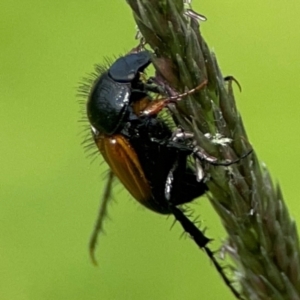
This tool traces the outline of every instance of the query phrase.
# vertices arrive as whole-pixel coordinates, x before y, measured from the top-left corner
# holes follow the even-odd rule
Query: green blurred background
[[[134,23],[129,9],[124,1],[117,0],[57,1],[14,1],[2,0],[0,14],[0,96],[1,143],[0,212],[0,300],[71,299],[229,299],[233,298],[204,254],[188,239],[180,238],[182,231],[178,224],[170,231],[173,220],[147,211],[134,202],[120,187],[116,187],[115,196],[116,202],[110,206],[111,221],[107,221],[105,226],[107,234],[101,238],[97,253],[100,267],[94,268],[89,261],[87,246],[98,208],[100,195],[105,183],[100,158],[92,163],[83,151],[78,100],[75,96],[78,83],[83,76],[93,70],[94,63],[102,62],[104,57],[124,53],[136,45]],[[300,1],[259,1],[207,1],[194,0],[194,9],[209,18],[202,26],[202,32],[216,53],[224,75],[233,74],[243,86],[243,93],[236,91],[237,101],[251,141],[261,160],[267,164],[275,180],[280,182],[287,202],[294,219],[300,219],[299,203],[300,147],[299,136],[300,120],[299,116],[300,28]],[[208,235],[215,238],[213,246],[217,247],[225,236],[216,215],[205,198],[193,205],[200,215]]]

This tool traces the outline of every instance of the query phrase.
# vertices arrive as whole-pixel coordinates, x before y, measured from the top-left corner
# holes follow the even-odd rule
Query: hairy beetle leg
[[[170,208],[176,220],[180,223],[184,230],[184,231],[188,233],[195,242],[199,248],[204,249],[204,250],[210,259],[223,280],[226,285],[231,291],[237,299],[243,299],[238,290],[236,290],[231,281],[225,273],[224,269],[219,263],[215,257],[214,252],[207,247],[207,244],[212,240],[205,236],[201,230],[185,215],[183,211],[178,208],[174,206],[170,205]]]
[[[97,218],[89,243],[89,251],[91,260],[94,265],[97,265],[97,260],[95,255],[95,251],[98,239],[99,232],[100,233],[103,229],[103,222],[105,218],[106,216],[107,218],[107,208],[108,204],[111,199],[112,185],[114,179],[114,175],[112,171],[109,171],[109,172],[106,185],[103,196],[102,195],[101,203],[97,217]]]

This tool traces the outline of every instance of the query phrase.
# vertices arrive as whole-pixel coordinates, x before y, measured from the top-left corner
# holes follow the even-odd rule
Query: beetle
[[[176,96],[153,100],[149,92],[161,93],[161,88],[141,81],[141,74],[151,64],[151,56],[147,50],[135,53],[131,53],[117,59],[109,68],[103,69],[88,92],[88,100],[86,106],[88,119],[91,126],[92,137],[99,151],[111,169],[107,186],[94,231],[90,243],[90,253],[92,260],[96,265],[95,252],[94,254],[98,234],[102,227],[102,222],[106,212],[106,206],[110,196],[112,179],[115,175],[133,197],[144,206],[153,211],[162,214],[173,214],[183,227],[193,238],[198,246],[204,249],[221,275],[226,284],[236,293],[225,273],[214,257],[213,253],[207,246],[209,239],[187,218],[178,206],[192,201],[196,198],[202,196],[208,189],[204,180],[198,181],[194,170],[187,162],[189,156],[193,153],[193,149],[184,140],[179,143],[165,120],[159,117],[158,113],[169,103],[196,92],[204,87],[208,83],[204,81],[195,88],[187,92]],[[209,162],[216,165],[228,165],[235,162],[219,163],[213,160]]]
[[[151,63],[150,54],[147,50],[135,53],[131,53],[118,59],[104,72],[96,80],[90,92],[87,104],[87,115],[92,128],[93,138],[100,152],[114,173],[134,198],[148,208],[159,213],[166,214],[171,213],[165,202],[164,189],[168,174],[176,161],[178,165],[174,171],[176,181],[192,186],[197,186],[194,190],[189,187],[178,189],[180,193],[175,193],[175,186],[170,192],[175,195],[170,196],[171,202],[176,205],[192,201],[196,197],[203,194],[207,189],[204,183],[196,184],[196,179],[191,169],[185,167],[187,157],[191,152],[190,148],[184,151],[176,145],[171,147],[165,142],[172,137],[172,132],[162,120],[157,118],[157,113],[168,103],[176,98],[185,96],[203,87],[206,81],[194,89],[178,96],[154,101],[149,94],[149,90],[158,92],[160,88],[141,82],[140,73]],[[187,176],[182,181],[179,177]],[[162,143],[166,143],[163,147]]]

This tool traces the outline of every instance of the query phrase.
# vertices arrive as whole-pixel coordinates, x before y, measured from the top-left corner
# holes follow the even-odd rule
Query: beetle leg
[[[187,154],[188,155],[193,153],[193,148],[190,146],[183,143],[177,142],[179,141],[174,141],[171,139],[163,139],[151,138],[151,142],[157,143],[163,146],[176,149],[181,152],[186,152]]]
[[[165,187],[165,197],[168,202],[172,201],[171,200],[171,194],[174,183],[174,173],[178,166],[178,160],[176,160],[176,161],[169,172],[166,180]]]
[[[208,19],[203,15],[201,14],[196,12],[192,9],[192,5],[191,4],[192,0],[184,0],[184,14],[185,16],[194,20],[199,24],[199,21],[205,21]]]
[[[196,226],[193,222],[188,219],[180,208],[178,208],[174,206],[172,204],[170,208],[173,214],[176,219],[180,223],[183,228],[194,240],[197,245],[201,248],[205,248],[207,244],[212,240],[208,238],[196,227]]]
[[[205,161],[212,165],[217,166],[229,166],[236,163],[240,162],[241,160],[245,158],[253,152],[253,149],[251,149],[245,153],[241,156],[233,160],[225,160],[221,161],[217,159],[217,158],[210,155],[202,148],[198,146],[194,148],[193,152],[194,156],[200,160],[201,161]]]
[[[131,93],[136,92],[147,92],[145,93],[151,92],[157,94],[164,94],[166,93],[164,87],[156,84],[153,82],[149,80],[144,80],[144,78],[141,78],[145,81],[138,82],[131,90]],[[140,77],[144,77],[144,73],[140,73]]]
[[[164,108],[169,104],[171,103],[175,103],[181,99],[196,92],[196,91],[200,90],[206,86],[208,82],[209,81],[205,80],[203,82],[196,87],[188,91],[181,94],[180,94],[166,98],[161,99],[152,101],[149,104],[141,113],[141,117],[156,115]]]
[[[229,84],[230,88],[232,88],[232,82],[235,82],[236,83],[238,87],[240,92],[242,92],[242,88],[240,84],[237,79],[233,76],[229,75],[229,76],[224,77],[224,81],[227,81]]]
[[[178,176],[173,173],[177,172],[181,174],[186,174],[180,169],[186,167],[186,157],[182,157],[181,163],[180,164],[179,157],[178,158],[172,167],[168,175],[165,186],[165,197],[169,204],[169,208],[170,212],[174,215],[175,219],[180,223],[186,233],[188,233],[195,242],[197,246],[205,251],[209,258],[213,263],[216,269],[222,278],[224,282],[230,289],[237,299],[242,299],[242,298],[238,291],[233,286],[231,281],[225,273],[224,269],[219,263],[215,257],[213,251],[210,250],[207,245],[211,240],[205,236],[203,232],[188,218],[180,208],[175,206],[181,203],[174,203],[174,194],[179,198],[183,196],[179,193],[187,188],[176,184],[175,179],[178,179]],[[200,187],[204,194],[207,188],[202,179],[201,181],[195,185],[195,189]],[[174,192],[174,188],[177,186],[179,186],[180,190]],[[181,182],[185,182],[184,180]]]
[[[219,160],[215,157],[207,153],[203,148],[199,146],[195,146],[193,150],[193,152],[194,156],[198,158],[201,161],[205,161],[213,165]]]
[[[201,147],[197,145],[192,149],[194,156],[200,160],[201,161],[205,161],[212,165],[219,166],[230,166],[228,165],[234,164],[238,162],[249,155],[253,152],[253,149],[251,149],[245,153],[240,157],[236,159],[232,160],[219,161],[218,158],[215,157],[209,154]],[[194,136],[194,134],[190,132],[186,132],[181,129],[182,128],[178,128],[173,132],[172,139],[172,146],[176,148],[176,143],[179,143],[178,147],[182,147],[182,145],[180,145],[180,141],[193,140]],[[220,138],[220,142],[217,142],[222,145],[227,144],[224,142],[229,142],[224,138]],[[211,136],[210,139],[212,139]]]
[[[145,91],[154,93],[159,94],[164,94],[165,92],[164,88],[161,86],[153,84],[146,82],[148,83],[143,83],[143,87]]]
[[[204,161],[212,165],[217,166],[229,166],[238,162],[245,158],[253,152],[252,148],[241,156],[233,160],[218,160],[218,158],[211,155],[206,152],[202,147],[198,146],[194,146],[190,144],[184,143],[184,141],[193,139],[193,133],[187,132],[182,132],[178,131],[177,133],[175,130],[175,135],[171,139],[167,140],[161,140],[154,138],[151,139],[151,141],[161,144],[165,146],[175,148],[181,151],[189,152],[194,155],[195,158],[203,162]]]
[[[94,265],[97,265],[97,261],[95,255],[95,250],[97,245],[98,237],[99,233],[103,230],[103,222],[105,218],[107,215],[107,207],[108,203],[111,198],[112,184],[114,179],[114,175],[112,171],[110,170],[109,172],[107,181],[103,196],[102,197],[101,203],[96,222],[90,239],[89,246],[90,257]]]
[[[225,273],[224,269],[217,260],[214,255],[214,253],[207,245],[212,239],[207,238],[201,230],[186,216],[182,210],[172,205],[170,208],[176,220],[180,223],[184,230],[184,231],[188,233],[195,242],[198,247],[204,250],[210,259],[220,275],[226,285],[231,291],[237,299],[243,299],[239,292],[235,288],[232,283],[232,282]]]
[[[196,176],[196,180],[199,182],[202,182],[205,178],[206,175],[202,166],[201,162],[197,159],[195,161]]]
[[[166,84],[162,83],[159,81],[158,81],[156,77],[150,77],[145,81],[146,87],[146,91],[148,86],[148,85],[157,87],[156,88],[156,91],[154,90],[149,89],[148,91],[156,93],[162,95],[169,95],[169,92],[167,88]]]
[[[177,102],[176,101],[181,99],[182,98],[194,93],[197,91],[202,89],[207,85],[208,81],[208,80],[205,79],[203,82],[194,88],[188,91],[181,94],[170,97],[164,100],[169,101],[169,103],[173,102]]]
[[[154,100],[142,111],[140,116],[143,117],[151,116],[156,115],[171,102],[167,99],[160,99],[158,100]]]

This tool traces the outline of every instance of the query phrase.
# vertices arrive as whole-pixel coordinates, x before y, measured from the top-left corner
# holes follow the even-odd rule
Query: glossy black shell
[[[121,134],[126,137],[139,158],[140,163],[151,188],[152,194],[150,198],[145,200],[150,207],[155,211],[162,214],[171,214],[170,205],[178,205],[190,202],[204,194],[207,190],[207,186],[203,181],[198,182],[194,172],[187,164],[187,159],[191,152],[187,151],[183,151],[178,148],[169,146],[168,142],[171,138],[172,132],[166,124],[164,120],[154,117],[150,117],[142,120],[141,119],[131,123],[130,127],[122,130]],[[170,200],[166,199],[166,184],[171,171],[172,173],[172,182],[170,188]],[[153,138],[160,142],[153,142]]]
[[[109,135],[116,133],[128,117],[130,103],[136,99],[140,99],[147,95],[146,93],[139,89],[140,83],[140,73],[151,63],[150,54],[147,50],[141,52],[129,54],[116,60],[105,73],[101,74],[92,88],[87,104],[87,113],[91,125],[101,133]]]

